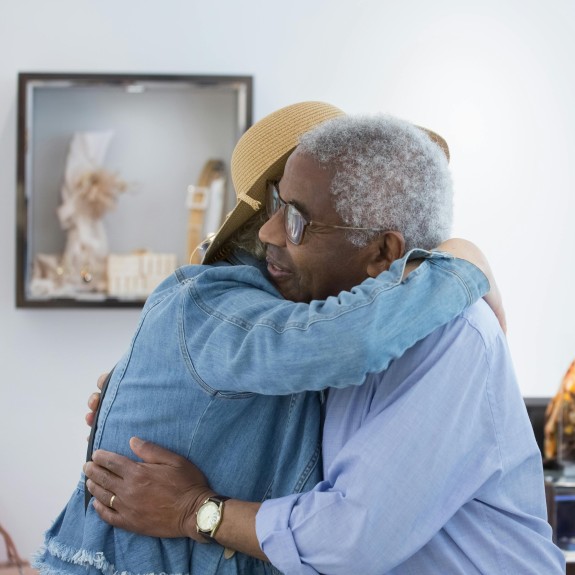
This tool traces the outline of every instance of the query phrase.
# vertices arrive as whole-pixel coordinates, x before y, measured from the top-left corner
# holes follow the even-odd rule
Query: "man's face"
[[[264,224],[259,233],[260,239],[267,244],[267,254],[268,271],[274,284],[285,298],[293,301],[308,302],[314,299],[325,299],[331,295],[337,295],[343,290],[349,290],[367,278],[367,249],[354,247],[345,238],[345,230],[339,229],[306,227],[301,245],[295,245],[287,240],[284,225],[284,209],[281,209]],[[345,225],[334,209],[329,191],[332,174],[322,169],[313,161],[296,150],[288,159],[284,173],[279,185],[279,193],[284,201],[295,205],[308,222],[313,221],[334,225]]]

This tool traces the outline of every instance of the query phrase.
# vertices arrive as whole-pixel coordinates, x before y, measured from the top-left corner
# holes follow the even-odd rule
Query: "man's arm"
[[[328,464],[324,480],[310,492],[264,502],[257,516],[257,532],[262,549],[278,569],[290,573],[329,573],[334,575],[355,572],[366,574],[388,572],[407,560],[432,539],[461,507],[473,499],[490,478],[501,472],[502,462],[489,399],[488,384],[491,378],[497,386],[502,386],[505,375],[493,372],[483,338],[462,318],[458,318],[447,330],[441,329],[408,353],[380,377],[384,380],[374,384],[368,412],[360,427]],[[325,433],[333,432],[326,419]]]
[[[114,526],[141,534],[156,537],[189,537],[202,544],[207,541],[196,531],[196,511],[207,497],[216,494],[209,486],[205,477],[199,469],[186,459],[159,446],[133,437],[129,443],[135,455],[143,461],[139,462],[111,452],[100,450],[94,452],[93,461],[85,464],[84,470],[88,479],[87,486],[94,498],[94,507],[103,520]],[[255,521],[261,503],[230,500],[225,503],[225,518],[217,532],[216,539],[221,545],[267,561],[256,536]],[[108,505],[115,495],[113,509]]]

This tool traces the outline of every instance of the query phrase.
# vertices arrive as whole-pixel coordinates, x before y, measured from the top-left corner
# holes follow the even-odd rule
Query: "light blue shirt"
[[[312,491],[264,502],[257,516],[257,534],[266,556],[285,574],[437,575],[558,575],[566,573],[562,552],[552,543],[551,527],[547,524],[541,458],[517,383],[504,336],[485,302],[478,302],[451,322],[418,343],[381,373],[369,376],[363,386],[329,391],[323,441],[324,479]]]

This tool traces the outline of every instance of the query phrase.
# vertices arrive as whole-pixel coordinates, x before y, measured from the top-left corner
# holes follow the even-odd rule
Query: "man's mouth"
[[[279,264],[272,258],[268,256],[266,257],[267,269],[271,277],[275,280],[279,280],[288,276],[292,274]]]

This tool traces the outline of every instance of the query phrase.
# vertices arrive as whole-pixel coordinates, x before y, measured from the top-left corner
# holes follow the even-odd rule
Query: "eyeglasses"
[[[355,227],[326,224],[315,221],[308,221],[293,204],[285,202],[280,196],[276,181],[267,181],[266,200],[266,212],[270,220],[280,209],[284,208],[284,224],[287,239],[294,245],[299,245],[302,243],[305,230],[307,227],[314,228],[328,228],[352,230],[379,231],[383,229],[375,228]]]

